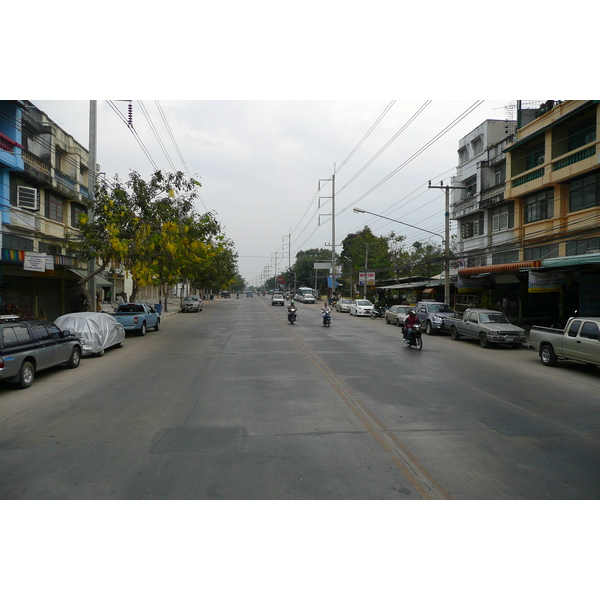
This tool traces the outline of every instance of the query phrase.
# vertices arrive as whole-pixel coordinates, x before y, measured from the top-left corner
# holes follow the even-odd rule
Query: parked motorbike
[[[370,315],[371,319],[384,318],[386,310],[386,308],[379,307],[375,307],[371,309],[371,311]]]
[[[331,322],[331,315],[329,311],[324,311],[322,320],[323,322],[323,326],[328,327],[330,326]]]
[[[410,340],[403,339],[403,342],[409,347],[416,347],[420,352],[422,349],[422,334],[420,325],[414,325],[413,330]]]
[[[297,320],[297,308],[293,307],[289,309],[288,310],[288,320],[292,325],[295,324],[296,318]]]

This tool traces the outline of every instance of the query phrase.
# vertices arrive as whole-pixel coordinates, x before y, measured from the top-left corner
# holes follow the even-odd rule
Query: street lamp
[[[411,227],[432,235],[438,236],[442,238],[442,243],[445,247],[445,269],[444,267],[445,274],[444,289],[445,301],[448,305],[450,301],[449,284],[449,240],[440,234],[409,224],[400,221],[389,217],[370,212],[360,208],[355,207],[352,212],[359,213],[366,213],[381,218],[396,222],[405,226]]]

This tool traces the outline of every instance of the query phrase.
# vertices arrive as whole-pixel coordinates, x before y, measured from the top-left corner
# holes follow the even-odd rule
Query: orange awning
[[[435,291],[435,289],[433,288],[427,288],[423,290],[423,293],[428,293],[426,294],[434,293]]]
[[[530,261],[524,261],[512,263],[491,265],[458,269],[458,276],[472,276],[490,273],[503,273],[519,271],[523,269],[539,268],[541,265],[541,260],[534,260]]]

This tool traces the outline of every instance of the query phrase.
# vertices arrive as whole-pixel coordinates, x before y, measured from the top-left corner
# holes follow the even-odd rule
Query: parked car
[[[62,315],[55,320],[55,324],[63,330],[68,330],[80,338],[83,356],[94,355],[102,356],[105,350],[114,346],[122,347],[125,336],[125,331],[123,327],[114,317],[106,313],[81,312]]]
[[[351,299],[349,299],[343,298],[338,300],[335,306],[335,310],[339,312],[350,312]]]
[[[402,305],[394,305],[387,309],[384,316],[386,324],[392,323],[399,327],[402,326],[410,308],[410,306]]]
[[[374,306],[369,300],[363,299],[356,299],[351,302],[350,307],[350,315],[359,316],[369,316],[371,311]]]
[[[203,299],[198,295],[190,295],[183,298],[180,303],[180,308],[181,312],[198,312],[202,310],[203,306]]]
[[[27,388],[33,384],[35,373],[64,363],[69,368],[75,368],[79,366],[82,353],[81,344],[79,338],[68,330],[62,330],[55,324],[40,320],[33,320],[23,321],[14,316],[8,317],[0,317],[0,380],[17,383],[20,388]]]
[[[526,333],[524,329],[512,324],[502,312],[485,309],[467,309],[461,318],[447,317],[444,324],[449,330],[453,340],[459,340],[461,336],[477,339],[482,347],[486,348],[493,344],[509,344],[515,348],[519,348],[526,340]]]
[[[428,335],[431,335],[440,331],[447,331],[444,322],[447,317],[454,317],[454,312],[448,304],[434,301],[421,301],[416,304],[415,309],[416,315]]]
[[[271,301],[272,306],[275,305],[279,305],[284,306],[285,302],[284,298],[282,294],[273,294]]]
[[[116,311],[113,315],[123,326],[126,332],[131,331],[141,336],[145,335],[148,328],[152,327],[158,332],[160,325],[160,316],[153,307],[146,303],[129,303],[119,305]]]
[[[559,360],[573,360],[585,363],[591,366],[600,364],[600,317],[573,317],[568,320],[565,329],[556,329],[545,327],[535,326],[531,327],[529,345],[538,351],[542,363],[546,366],[555,366]]]

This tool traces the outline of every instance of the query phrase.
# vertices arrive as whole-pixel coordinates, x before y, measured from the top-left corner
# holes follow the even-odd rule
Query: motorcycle
[[[385,316],[386,308],[384,307],[373,307],[370,314],[371,319],[384,318]]]
[[[404,339],[403,338],[403,342],[409,347],[416,347],[420,352],[422,349],[422,334],[420,325],[414,325],[412,333],[410,340]]]
[[[331,322],[331,315],[329,311],[324,311],[323,313],[323,317],[322,322],[323,320],[323,326],[328,327],[330,326]]]
[[[292,325],[295,324],[296,318],[297,320],[297,308],[293,307],[289,309],[288,310],[288,320]]]

